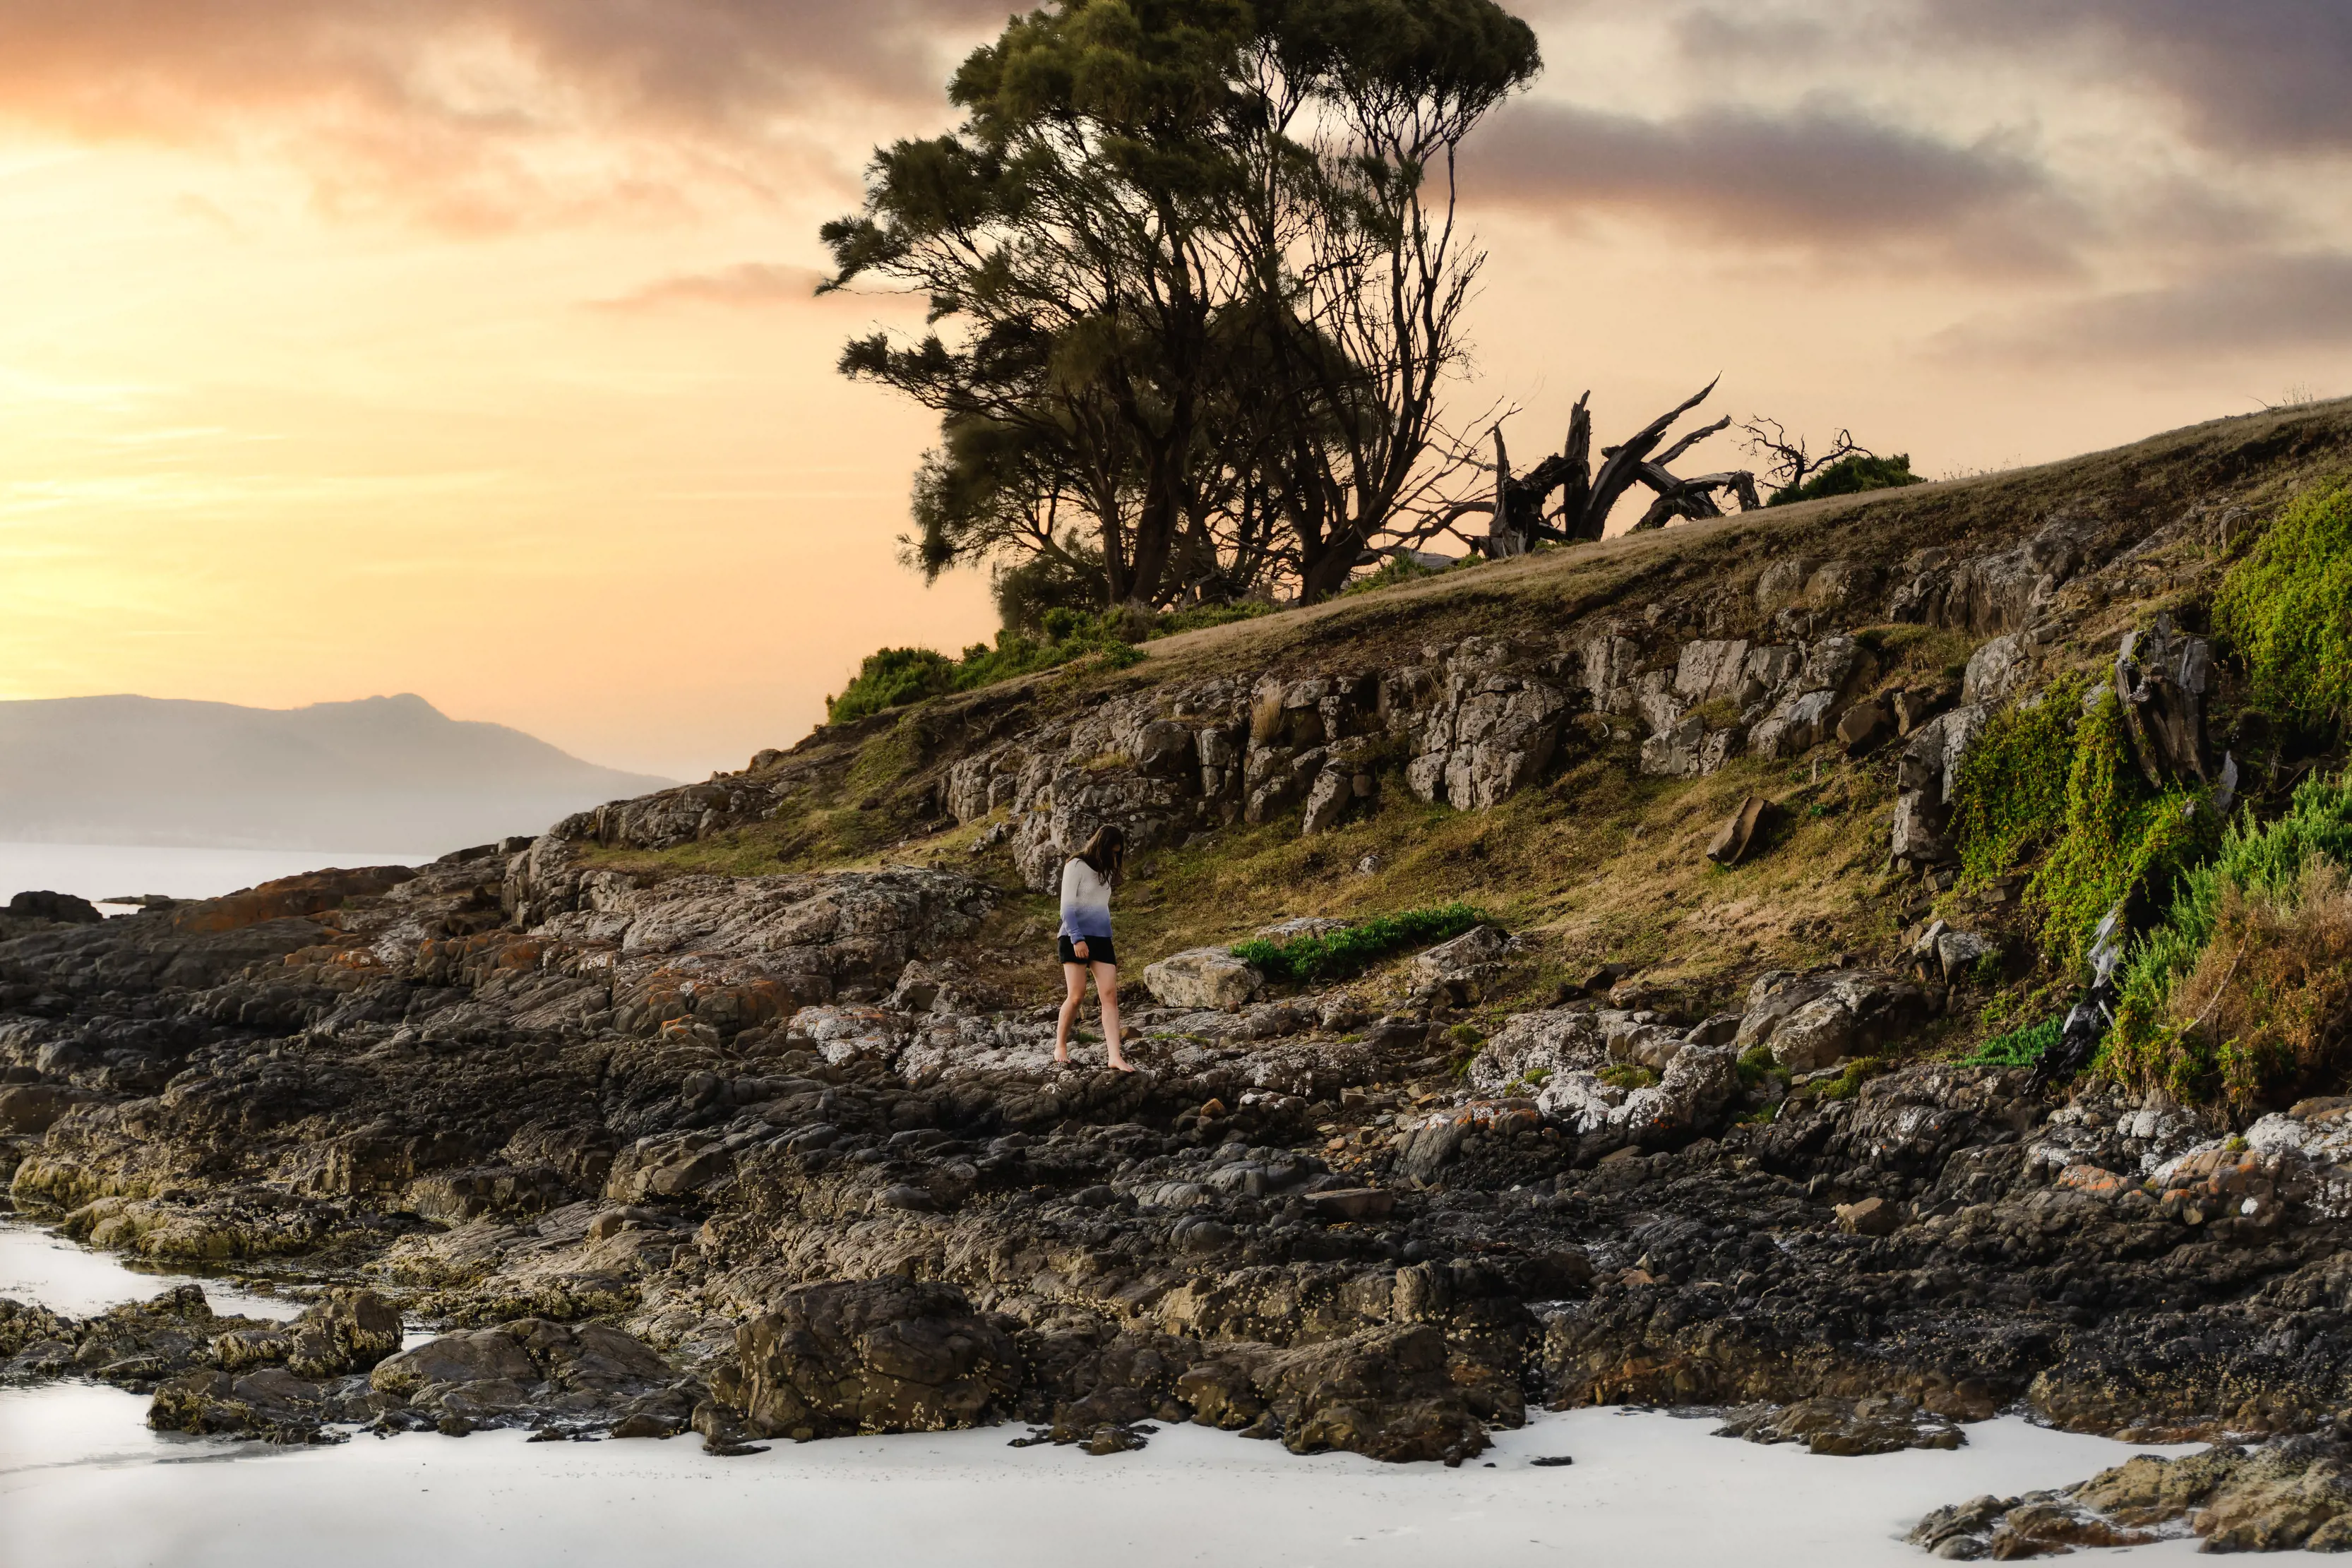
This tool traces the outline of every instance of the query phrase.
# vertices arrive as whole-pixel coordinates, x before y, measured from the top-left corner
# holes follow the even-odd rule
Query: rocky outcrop
[[[2206,783],[2205,698],[2215,679],[2214,664],[2206,640],[2177,632],[2169,613],[2158,613],[2152,627],[2125,635],[2115,665],[2115,690],[2141,772],[2152,789]]]
[[[1910,1448],[1953,1449],[1965,1445],[1965,1435],[1957,1422],[1924,1410],[1897,1395],[1855,1399],[1822,1396],[1785,1405],[1758,1404],[1726,1411],[1725,1424],[1715,1435],[1766,1445],[1802,1442],[1811,1453],[1845,1457],[1896,1452]]]
[[[2097,528],[2091,519],[2053,516],[2027,541],[2003,552],[1965,558],[1951,549],[1937,548],[1913,552],[1895,570],[1885,616],[1891,621],[1916,622],[1982,633],[2004,633],[2025,630],[2050,605],[2058,590],[2090,565]]]
[[[1155,999],[1164,1006],[1192,1009],[1234,1009],[1255,998],[1265,983],[1257,971],[1225,947],[1206,947],[1184,950],[1144,967],[1144,981]]]
[[[736,1333],[738,1364],[713,1376],[713,1394],[740,1410],[754,1434],[802,1440],[841,1434],[927,1431],[972,1426],[1008,1410],[1020,1384],[1020,1359],[1005,1326],[981,1318],[957,1289],[893,1279],[816,1284],[786,1293],[775,1310],[752,1320]]]
[[[1752,983],[1733,1045],[1740,1051],[1764,1047],[1781,1068],[1792,1073],[1811,1072],[1900,1040],[1925,1022],[1930,1012],[1929,999],[1918,986],[1892,976],[1865,971],[1834,971],[1808,976],[1769,971]]]
[[[1987,1496],[1930,1512],[1906,1538],[1940,1558],[2003,1560],[2066,1552],[2079,1548],[2129,1547],[2189,1534],[2208,1552],[2352,1550],[2352,1448],[2338,1431],[2294,1437],[2254,1449],[2231,1444],[2178,1458],[2142,1454],[2073,1487],[2006,1498]]]

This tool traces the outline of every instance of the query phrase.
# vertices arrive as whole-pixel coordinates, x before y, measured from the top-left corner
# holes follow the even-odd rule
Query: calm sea
[[[19,891],[44,890],[72,894],[94,902],[157,894],[178,898],[215,897],[277,878],[323,868],[423,863],[438,852],[393,850],[265,850],[0,842],[0,906]]]

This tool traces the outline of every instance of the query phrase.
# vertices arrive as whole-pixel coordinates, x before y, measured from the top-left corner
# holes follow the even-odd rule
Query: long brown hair
[[[1118,825],[1107,824],[1097,829],[1076,856],[1107,881],[1115,879],[1123,868],[1125,850],[1125,835]]]

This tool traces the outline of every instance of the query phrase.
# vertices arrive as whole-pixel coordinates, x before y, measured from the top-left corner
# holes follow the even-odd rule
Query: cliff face
[[[2072,973],[2043,956],[2011,880],[1954,882],[1947,780],[2002,706],[2073,674],[2147,689],[2155,750],[2219,776],[2233,674],[2190,654],[2230,531],[2352,454],[2352,413],[2325,409],[2215,425],[2050,469],[1751,516],[1532,558],[1153,644],[1131,671],[1072,670],[817,733],[737,774],[572,816],[539,838],[405,872],[324,876],[91,927],[40,926],[0,944],[0,1117],[17,1202],[100,1244],[310,1281],[368,1281],[410,1315],[457,1328],[434,1366],[307,1374],[248,1424],[282,1435],[342,1420],[695,1426],[713,1445],[1026,1416],[1105,1451],[1142,1440],[1139,1421],[1188,1419],[1386,1458],[1461,1459],[1527,1401],[1766,1402],[1738,1429],[1838,1453],[1957,1441],[1955,1426],[2017,1401],[2084,1430],[2291,1431],[2341,1406],[2336,1265],[2351,1205],[2329,1101],[2249,1119],[1958,1059],[2008,1009],[2063,1009]],[[1118,913],[1136,1073],[1054,1069],[1049,886],[1061,853],[1107,821],[1138,846]],[[1327,935],[1362,915],[1462,899],[1492,920],[1328,979],[1286,982],[1224,952],[1235,939]],[[190,1339],[176,1359],[122,1360],[179,1425],[236,1425],[232,1371]],[[610,1396],[575,1400],[578,1322],[625,1329]]]

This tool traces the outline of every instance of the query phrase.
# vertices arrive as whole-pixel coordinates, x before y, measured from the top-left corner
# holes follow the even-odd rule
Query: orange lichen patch
[[[222,934],[277,919],[317,915],[339,907],[347,898],[379,894],[415,877],[415,871],[406,866],[384,866],[352,870],[331,869],[262,883],[252,889],[177,909],[171,915],[173,929],[192,935]]]
[[[2139,1184],[2132,1179],[2095,1166],[2078,1164],[2066,1166],[2057,1177],[2056,1185],[2101,1197],[2116,1197],[2137,1187]]]
[[[2273,1178],[2262,1156],[2252,1152],[2216,1148],[2195,1153],[2175,1163],[2166,1173],[2168,1188],[2183,1189],[2195,1196],[2249,1196],[2269,1191]]]
[[[542,943],[499,930],[464,936],[427,939],[418,943],[415,971],[421,977],[438,984],[478,983],[494,971],[538,968],[544,954]]]
[[[310,946],[286,955],[284,961],[288,967],[327,966],[352,970],[378,969],[383,967],[382,961],[370,948],[360,946],[329,943]]]

